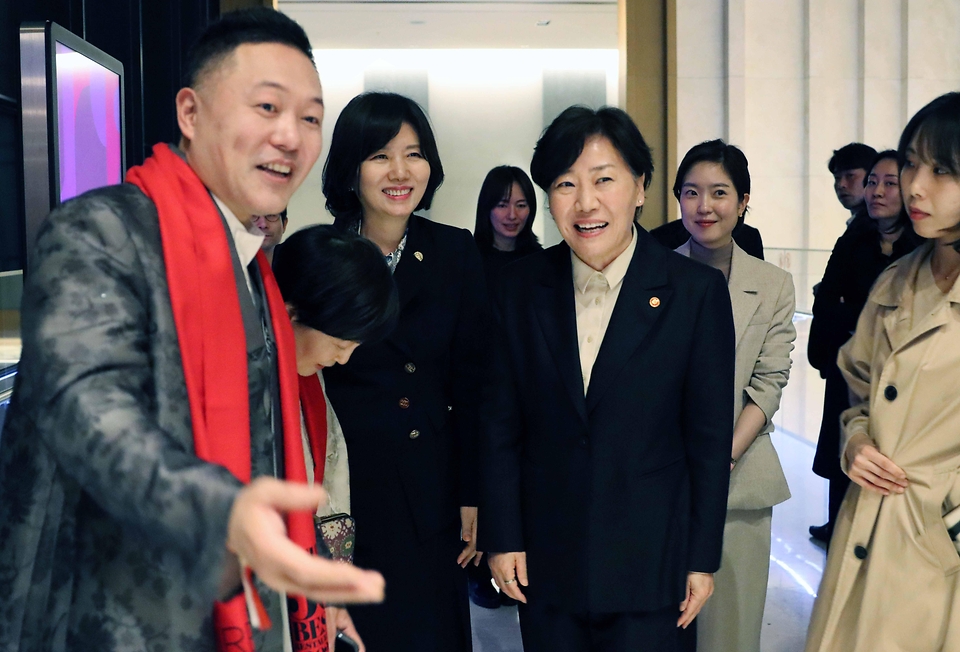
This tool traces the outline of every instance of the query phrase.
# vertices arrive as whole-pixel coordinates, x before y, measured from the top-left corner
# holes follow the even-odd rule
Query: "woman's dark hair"
[[[376,341],[386,337],[394,328],[399,312],[399,299],[391,272],[378,248],[370,241],[350,231],[345,231],[330,225],[318,225],[302,229],[292,234],[276,249],[273,271],[284,301],[292,307],[294,319],[303,325],[339,339],[358,342]]]
[[[935,99],[918,111],[907,124],[900,139],[897,154],[901,169],[905,165],[907,149],[914,145],[917,157],[923,161],[945,167],[954,177],[960,177],[960,92],[950,92]]]
[[[693,167],[700,163],[705,162],[718,164],[731,179],[739,201],[743,200],[744,196],[750,193],[751,183],[747,160],[743,152],[738,147],[728,144],[720,139],[703,142],[691,148],[684,156],[678,168],[672,192],[679,201],[683,184]],[[745,217],[742,213],[738,218],[741,223]]]
[[[887,160],[891,160],[898,164],[899,156],[897,150],[883,150],[877,154],[866,169],[866,174],[864,177],[864,187],[866,187],[870,175],[875,167],[882,161]],[[912,223],[901,198],[901,208],[891,232],[903,229],[906,231],[912,231]],[[868,223],[875,228],[879,227],[876,221],[871,219]],[[866,207],[866,200],[863,205]]]
[[[434,195],[445,178],[434,135],[427,118],[420,106],[409,98],[394,93],[368,92],[357,96],[350,101],[339,115],[332,136],[329,153],[323,169],[322,190],[326,198],[326,207],[335,217],[335,225],[340,226],[360,219],[362,210],[359,198],[359,172],[361,164],[371,155],[386,146],[399,132],[404,123],[410,124],[418,136],[422,155],[430,165],[430,175],[425,193],[415,210],[429,209]]]
[[[485,252],[493,248],[493,230],[491,220],[491,212],[498,203],[509,199],[514,183],[518,184],[529,207],[529,215],[525,224],[516,239],[516,251],[525,251],[540,248],[539,242],[532,229],[537,210],[537,202],[534,187],[528,175],[518,167],[502,165],[494,168],[488,172],[481,187],[477,205],[474,238],[481,251]]]
[[[618,108],[606,107],[596,110],[581,106],[571,106],[562,112],[542,134],[536,146],[530,168],[533,181],[547,193],[553,182],[570,168],[579,157],[588,138],[597,135],[607,138],[623,158],[636,177],[642,176],[644,188],[649,187],[654,169],[651,152],[637,127],[627,113]]]
[[[923,107],[910,119],[901,136],[897,150],[899,167],[902,172],[907,156],[907,150],[913,147],[916,155],[921,161],[935,164],[944,168],[955,178],[960,178],[960,92],[951,92],[940,96]],[[952,244],[956,250],[960,252],[960,238]]]
[[[208,27],[190,49],[183,79],[183,86],[194,88],[205,74],[214,69],[238,47],[244,44],[275,43],[289,46],[301,52],[315,65],[310,42],[302,27],[282,12],[262,7],[227,12]]]

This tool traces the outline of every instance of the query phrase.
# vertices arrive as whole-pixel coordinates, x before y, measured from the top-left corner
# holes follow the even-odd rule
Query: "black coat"
[[[501,318],[494,347],[494,373],[485,393],[481,447],[480,549],[490,552],[526,551],[530,583],[527,596],[567,611],[601,613],[649,611],[681,603],[687,571],[715,572],[719,565],[729,477],[733,406],[728,390],[734,383],[734,329],[729,295],[722,274],[661,247],[646,232],[639,228],[637,245],[593,370],[589,393],[584,396],[580,369],[571,253],[564,242],[510,265],[510,280],[498,288]]]
[[[384,341],[359,346],[346,366],[335,366],[324,371],[329,398],[341,423],[347,443],[351,473],[351,504],[356,517],[375,518],[381,487],[365,479],[389,475],[388,470],[398,469],[420,536],[427,537],[459,517],[459,505],[477,505],[476,441],[479,387],[486,358],[489,312],[481,258],[470,233],[414,215],[410,220],[407,242],[394,276],[400,297],[400,316],[396,328]]]
[[[739,247],[752,256],[764,261],[763,245],[760,231],[742,221],[732,232],[732,236]],[[680,219],[666,223],[649,232],[656,240],[669,249],[674,250],[689,240],[690,236],[683,225]]]
[[[872,286],[879,274],[890,264],[917,247],[921,240],[909,227],[894,244],[892,255],[888,256],[882,253],[879,234],[869,217],[862,216],[855,219],[836,243],[816,293],[812,310],[813,318],[810,329],[807,354],[810,363],[826,381],[822,419],[813,469],[820,476],[829,479],[843,476],[839,463],[840,429],[839,414],[849,406],[848,388],[837,366],[838,351],[853,333]]]
[[[470,632],[465,573],[455,563],[461,548],[459,506],[477,506],[477,459],[478,405],[482,372],[488,356],[489,308],[480,256],[470,232],[411,216],[406,244],[394,275],[400,298],[400,315],[396,328],[384,341],[360,345],[346,365],[324,369],[328,397],[341,423],[349,458],[352,514],[356,520],[355,564],[382,571],[389,587],[384,605],[351,607],[354,620],[370,651],[413,652],[456,652],[470,649]]]

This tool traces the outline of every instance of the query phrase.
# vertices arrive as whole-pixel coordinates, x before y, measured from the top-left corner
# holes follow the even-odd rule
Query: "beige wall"
[[[542,84],[544,71],[603,71],[606,78],[606,103],[617,104],[617,50],[513,50],[505,49],[471,50],[318,50],[314,52],[324,90],[325,112],[323,123],[324,148],[319,161],[290,201],[288,233],[313,223],[333,221],[325,209],[321,186],[321,173],[337,117],[349,100],[364,90],[364,73],[399,68],[426,72],[429,89],[428,115],[433,125],[446,178],[435,196],[430,216],[437,221],[473,230],[478,192],[486,173],[496,165],[511,164],[528,171],[535,143],[544,127]],[[535,233],[548,244],[560,239],[545,204],[543,194],[538,191],[539,211],[534,226]]]
[[[749,222],[760,229],[767,247],[829,249],[843,229],[846,215],[832,193],[832,178],[825,166],[835,148],[859,139],[879,149],[895,147],[900,131],[912,113],[939,94],[960,88],[960,3],[956,0],[676,0],[677,112],[677,160],[695,143],[720,136],[743,148],[749,158],[753,185]]]

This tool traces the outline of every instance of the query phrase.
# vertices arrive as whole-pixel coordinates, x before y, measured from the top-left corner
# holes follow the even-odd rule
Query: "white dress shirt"
[[[632,239],[628,247],[601,272],[593,269],[581,260],[571,251],[576,309],[577,328],[580,362],[584,392],[586,396],[593,367],[621,289],[623,280],[633,256],[636,247],[637,233],[634,227]]]
[[[214,200],[224,217],[238,255],[244,277],[252,299],[254,295],[247,266],[253,261],[263,244],[265,237],[258,227],[251,223],[250,227],[246,227],[220,199],[211,193]],[[256,299],[253,300],[256,306]]]

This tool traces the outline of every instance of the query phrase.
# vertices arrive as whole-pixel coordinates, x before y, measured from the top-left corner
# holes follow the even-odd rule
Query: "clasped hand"
[[[891,493],[902,494],[909,485],[906,473],[887,457],[880,452],[872,441],[865,434],[859,433],[852,437],[845,451],[848,464],[848,475],[852,481],[864,488],[888,497]]]

